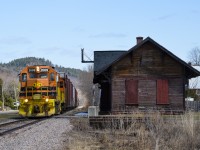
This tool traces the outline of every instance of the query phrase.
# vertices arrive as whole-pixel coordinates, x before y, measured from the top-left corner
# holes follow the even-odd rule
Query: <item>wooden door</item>
[[[138,80],[126,80],[125,83],[125,90],[126,88],[125,97],[125,104],[138,104]]]
[[[168,92],[169,94],[168,89],[168,80],[157,80],[157,104],[169,104],[169,95]]]

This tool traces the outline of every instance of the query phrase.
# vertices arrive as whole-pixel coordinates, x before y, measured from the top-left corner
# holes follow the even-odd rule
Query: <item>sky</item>
[[[183,60],[187,62],[189,51],[196,47],[200,47],[200,0],[146,0],[141,1],[137,0],[0,0],[0,62],[7,63],[15,59],[27,57],[35,57],[48,59],[54,64],[60,65],[66,67],[81,69],[85,69],[89,64],[81,63],[81,49],[83,47],[86,55],[93,61],[93,51],[106,50],[127,50],[136,45],[136,37],[141,36],[145,38],[150,37],[164,47]]]

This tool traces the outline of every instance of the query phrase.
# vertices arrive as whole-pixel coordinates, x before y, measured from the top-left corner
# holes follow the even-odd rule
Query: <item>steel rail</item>
[[[0,125],[0,130],[1,128],[1,127],[9,125],[15,123],[21,122],[26,120],[28,119],[19,119],[21,120],[17,120],[5,122],[1,122]]]
[[[20,120],[16,121],[8,122],[0,125],[0,136],[1,136],[14,132],[12,131],[16,131],[25,127],[35,124],[44,120],[46,119],[39,119],[31,121],[31,120],[25,119],[24,120]],[[11,124],[15,126],[11,128],[6,130],[1,128],[4,127],[11,125]],[[30,121],[30,122],[17,126],[18,125],[16,124],[21,122],[22,123],[27,121]],[[5,130],[6,131],[1,131],[1,130]]]

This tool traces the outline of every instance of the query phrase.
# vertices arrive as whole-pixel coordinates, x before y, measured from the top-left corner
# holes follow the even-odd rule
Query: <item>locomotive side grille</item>
[[[28,96],[32,96],[32,93],[28,92],[27,95]]]
[[[56,96],[56,92],[47,92],[49,93],[45,92],[41,92],[43,93],[37,92],[32,92],[34,93],[30,92],[27,92],[27,96],[33,96],[35,94],[42,94],[42,96],[49,96],[53,98],[57,97]],[[26,93],[20,93],[19,97],[20,96],[21,97],[25,97],[26,95]]]
[[[20,92],[19,96],[22,97],[26,96],[26,93],[22,93]]]
[[[46,86],[38,88],[32,87],[27,87],[27,91],[41,90],[42,90],[46,91],[44,90],[48,91],[47,90],[51,91],[55,91],[56,89],[56,87],[46,87],[48,86],[44,87]],[[24,87],[20,89],[22,90],[20,91],[26,91],[26,88]]]
[[[35,87],[27,87],[27,91],[37,90],[36,89]]]
[[[25,91],[27,89],[25,87],[21,87],[21,91]]]
[[[48,87],[41,87],[41,90],[48,90]]]
[[[47,96],[47,92],[42,92],[42,96]]]
[[[43,96],[49,96],[53,98],[57,97],[56,96],[56,87],[42,87],[39,89],[37,89],[33,87],[27,87],[27,91],[25,90],[26,88],[21,88],[20,96],[22,97],[29,96],[33,96],[35,94],[41,94]]]
[[[56,92],[48,92],[48,95],[51,96],[56,96]]]
[[[57,87],[48,87],[48,90],[52,91],[57,89],[55,88]]]

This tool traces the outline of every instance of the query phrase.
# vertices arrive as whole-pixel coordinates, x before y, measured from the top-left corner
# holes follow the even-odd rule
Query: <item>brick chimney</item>
[[[143,41],[143,37],[139,37],[141,36],[137,37],[136,38],[136,44],[138,44]]]

